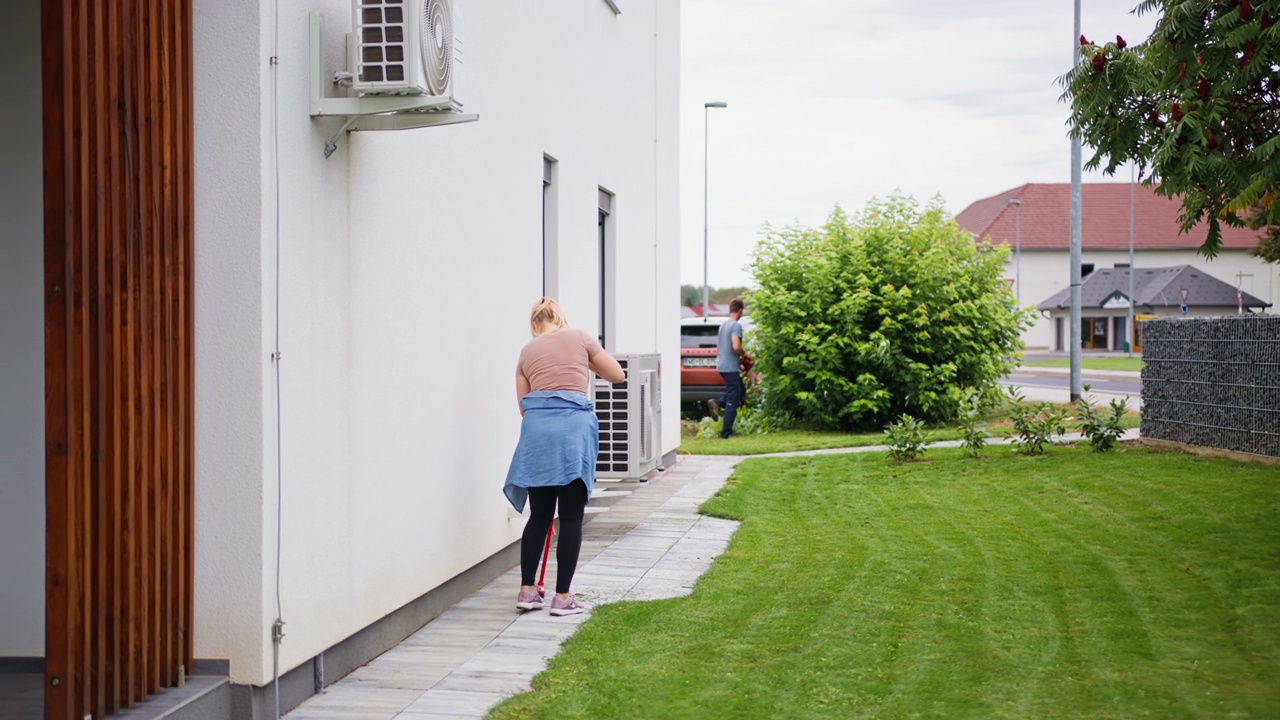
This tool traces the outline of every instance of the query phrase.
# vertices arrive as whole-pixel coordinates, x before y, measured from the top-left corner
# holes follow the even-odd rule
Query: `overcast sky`
[[[745,267],[764,223],[820,225],[837,202],[850,212],[897,190],[923,201],[940,194],[952,215],[976,200],[1028,182],[1070,182],[1070,148],[1057,78],[1071,66],[1073,42],[1073,0],[682,0],[681,85],[681,283],[701,285],[703,271],[704,101],[727,101],[728,109],[709,109],[709,284],[714,287],[750,284]],[[1082,31],[1099,44],[1121,33],[1132,44],[1148,38],[1157,16],[1129,14],[1139,0],[1082,0]],[[1129,180],[1122,178],[1085,174],[1085,181]]]

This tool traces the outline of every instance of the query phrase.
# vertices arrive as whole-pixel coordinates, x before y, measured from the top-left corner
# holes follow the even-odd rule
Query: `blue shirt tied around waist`
[[[560,390],[541,390],[528,393],[519,401],[524,412],[519,440],[502,490],[517,512],[523,512],[528,496],[528,488],[567,485],[580,478],[586,486],[588,499],[592,492],[599,446],[599,427],[592,403],[584,393]]]

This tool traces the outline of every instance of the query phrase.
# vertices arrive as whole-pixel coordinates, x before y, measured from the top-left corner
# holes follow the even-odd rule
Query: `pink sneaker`
[[[526,591],[522,589],[518,594],[516,608],[523,610],[537,610],[543,608],[543,597],[535,590]]]
[[[564,616],[584,613],[586,608],[582,605],[578,603],[575,596],[561,597],[557,595],[552,598],[549,614],[555,616]]]

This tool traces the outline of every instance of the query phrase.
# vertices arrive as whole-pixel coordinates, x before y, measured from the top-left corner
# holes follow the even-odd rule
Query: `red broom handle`
[[[544,555],[542,561],[541,570],[538,582],[538,588],[544,587],[545,574],[551,545],[552,537],[554,533],[554,521],[548,529],[544,550]]]

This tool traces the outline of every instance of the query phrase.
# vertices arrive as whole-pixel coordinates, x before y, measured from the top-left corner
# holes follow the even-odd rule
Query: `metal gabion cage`
[[[1141,434],[1146,437],[1280,458],[1280,316],[1237,316],[1233,317],[1149,320],[1143,324],[1142,416]]]

